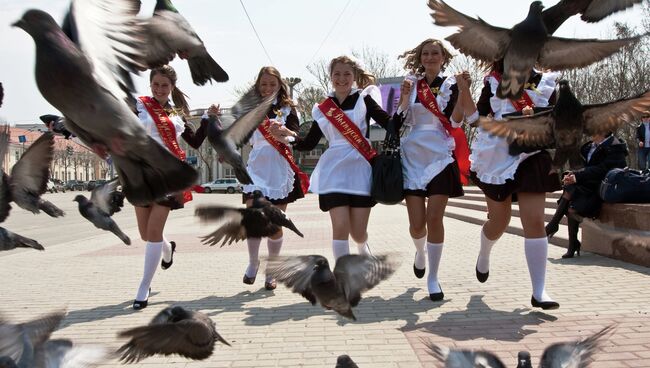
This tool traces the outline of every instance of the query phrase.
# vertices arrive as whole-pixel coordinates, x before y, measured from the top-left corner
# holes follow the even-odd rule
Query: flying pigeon
[[[50,335],[58,327],[66,312],[56,312],[26,323],[18,324],[12,324],[0,318],[0,358],[0,367],[7,368],[82,368],[94,366],[104,361],[108,354],[103,348],[87,346],[75,346],[71,340],[65,339],[49,340]]]
[[[36,45],[36,81],[40,91],[47,101],[63,113],[66,127],[89,147],[106,147],[114,162],[127,199],[136,206],[145,206],[171,193],[182,191],[194,184],[198,175],[192,167],[179,159],[148,135],[126,101],[133,99],[130,93],[134,88],[128,72],[135,72],[144,65],[138,60],[138,52],[145,48],[143,35],[144,29],[132,13],[140,6],[132,0],[73,0],[68,18],[68,25],[73,36],[68,37],[49,14],[39,10],[29,10],[13,25],[23,29],[32,36]]]
[[[644,0],[562,0],[542,12],[542,17],[547,30],[548,34],[552,34],[570,17],[577,14],[581,14],[581,19],[586,22],[592,23],[597,22],[614,13],[631,7],[636,4],[640,3]]]
[[[210,116],[208,124],[207,135],[208,140],[219,156],[222,159],[232,167],[239,182],[243,184],[254,184],[246,170],[246,166],[242,159],[239,149],[247,143],[256,129],[264,120],[276,96],[275,94],[265,98],[260,97],[254,86],[231,108],[231,113],[237,120],[226,129],[222,129],[219,120],[214,116]]]
[[[42,210],[52,217],[64,216],[64,212],[49,201],[43,200],[40,196],[46,192],[49,175],[49,169],[53,156],[54,137],[52,133],[46,132],[28,147],[16,164],[12,167],[10,175],[0,171],[2,176],[0,180],[0,222],[4,221],[8,215],[10,207],[8,203],[12,201],[22,208],[37,214]],[[3,159],[7,148],[9,137],[8,129],[5,125],[0,132],[0,153]]]
[[[149,69],[162,66],[169,63],[177,54],[182,58],[187,60],[191,73],[193,81],[196,85],[204,85],[207,81],[225,82],[229,79],[228,75],[209,54],[203,42],[196,33],[189,22],[181,15],[169,0],[157,0],[152,17],[146,20],[144,33],[147,46],[144,50],[144,61]]]
[[[120,332],[118,336],[124,338],[131,338],[128,342],[118,349],[117,353],[121,355],[121,362],[126,363],[135,363],[150,356],[158,354],[165,355],[177,354],[190,359],[201,360],[208,358],[212,355],[216,340],[229,346],[231,345],[217,333],[215,324],[208,316],[202,313],[188,310],[178,306],[165,308],[157,314],[148,325],[134,328]]]
[[[356,320],[351,307],[356,307],[361,299],[361,293],[369,290],[393,274],[398,264],[391,255],[368,256],[364,255],[344,255],[337,260],[333,271],[331,270],[327,259],[319,255],[310,255],[308,256],[293,256],[275,257],[268,260],[267,269],[267,274],[284,284],[294,292],[300,294],[314,305],[318,302],[326,309],[332,309],[337,313],[352,320]]]
[[[436,25],[460,27],[458,32],[446,38],[452,45],[463,53],[489,64],[503,59],[504,71],[496,93],[499,98],[519,99],[523,93],[525,82],[529,79],[532,69],[536,65],[543,69],[562,70],[583,67],[608,57],[623,47],[638,41],[642,36],[613,40],[581,39],[583,40],[561,38],[549,36],[542,17],[543,6],[540,0],[531,3],[527,17],[510,29],[495,27],[482,20],[469,17],[455,10],[441,0],[429,0],[428,6],[434,11],[431,15]]]
[[[37,250],[44,250],[44,248],[41,244],[34,240],[20,235],[12,232],[0,226],[0,251],[6,251],[14,249],[20,247],[33,248]]]
[[[277,233],[282,227],[286,227],[302,237],[303,235],[286,215],[283,211],[273,205],[265,199],[260,190],[253,191],[253,202],[251,207],[245,208],[236,208],[221,206],[204,206],[200,207],[195,210],[195,215],[205,221],[210,220],[222,220],[227,222],[215,231],[202,238],[204,244],[208,244],[212,246],[222,241],[221,246],[242,240],[250,237],[257,238],[267,237]]]
[[[552,344],[545,349],[542,355],[539,368],[564,368],[568,367],[581,368],[587,368],[589,360],[598,348],[603,338],[613,330],[613,326],[609,326],[583,340],[579,341]],[[429,341],[422,339],[425,346],[429,349],[428,353],[443,363],[445,368],[474,368],[478,367],[487,368],[505,368],[506,366],[495,354],[485,351],[455,350],[432,343]],[[520,352],[518,356],[519,362],[517,368],[531,368],[530,361],[530,355],[526,352]]]
[[[98,228],[103,230],[110,231],[114,234],[127,245],[131,244],[130,238],[125,234],[121,230],[111,217],[115,212],[119,212],[123,206],[124,194],[118,190],[119,181],[116,178],[108,182],[93,189],[91,193],[91,198],[89,201],[84,195],[77,195],[74,199],[78,204],[80,214]]]
[[[571,90],[569,83],[563,79],[559,82],[557,102],[552,109],[529,116],[520,116],[507,118],[497,121],[490,118],[481,118],[479,123],[482,128],[491,134],[507,138],[509,142],[535,149],[550,148],[556,148],[555,158],[553,162],[554,172],[569,160],[573,169],[582,162],[580,155],[580,144],[583,134],[588,136],[597,135],[607,136],[609,132],[614,132],[624,124],[638,120],[650,109],[650,90],[644,93],[634,97],[607,103],[584,105],[580,103]]]
[[[335,368],[359,368],[357,364],[347,355],[342,355],[338,356]]]

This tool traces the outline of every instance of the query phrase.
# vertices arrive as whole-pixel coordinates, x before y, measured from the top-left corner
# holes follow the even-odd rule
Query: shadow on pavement
[[[482,338],[488,340],[508,341],[515,342],[522,340],[527,335],[538,331],[526,327],[531,326],[536,326],[557,320],[557,317],[525,308],[519,308],[512,311],[504,311],[491,309],[488,305],[483,302],[483,295],[473,295],[467,305],[466,310],[446,312],[441,314],[436,321],[419,324],[411,327],[402,328],[403,332],[420,331],[424,333],[423,335],[429,334],[441,336],[457,341],[472,340]]]
[[[548,261],[553,264],[564,264],[580,266],[595,266],[617,268],[636,272],[650,276],[650,268],[621,261],[587,252],[575,257],[566,259],[558,258],[556,259],[552,258],[548,258]]]

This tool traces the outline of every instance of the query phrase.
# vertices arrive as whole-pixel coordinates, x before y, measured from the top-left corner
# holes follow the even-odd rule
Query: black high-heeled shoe
[[[151,293],[151,288],[149,288],[147,299],[143,301],[134,300],[133,305],[134,306],[132,306],[134,310],[140,310],[145,308],[148,306],[148,302],[149,296]]]
[[[426,272],[426,265],[424,269],[419,269],[415,266],[415,262],[414,260],[413,269],[414,273],[416,277],[420,279],[423,278]],[[416,259],[417,257],[417,251],[416,253]]]
[[[439,289],[440,287],[440,292],[434,293],[430,293],[429,296],[430,300],[435,302],[436,301],[442,301],[444,298],[444,294],[440,285],[438,283]]]
[[[558,309],[560,304],[554,301],[545,301],[541,302],[536,300],[534,296],[531,296],[531,302],[532,306],[537,308],[541,308],[544,310],[549,310]]]
[[[545,232],[548,238],[551,239],[559,229],[559,225],[558,223],[550,222],[545,226]]]
[[[175,252],[176,247],[176,243],[174,241],[170,241],[171,247],[171,257],[169,262],[165,262],[164,259],[161,259],[161,267],[164,271],[165,270],[171,267],[173,263],[173,256]]]
[[[561,256],[565,259],[569,258],[573,258],[577,252],[577,256],[580,256],[580,252],[581,244],[578,240],[576,244],[570,244],[568,249],[566,253]]]

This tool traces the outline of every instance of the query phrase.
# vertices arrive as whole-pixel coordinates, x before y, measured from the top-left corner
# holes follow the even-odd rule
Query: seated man
[[[637,127],[636,131],[636,135],[638,142],[638,160],[639,170],[644,170],[650,168],[648,162],[650,159],[650,115],[647,115],[642,118],[641,124]]]
[[[564,190],[562,196],[558,201],[558,206],[556,212],[551,220],[546,226],[546,235],[552,237],[558,230],[560,221],[567,212],[569,243],[568,251],[561,258],[572,258],[576,252],[580,254],[580,243],[577,236],[580,222],[576,215],[583,217],[597,218],[599,214],[602,203],[598,193],[600,184],[610,169],[627,167],[626,158],[628,152],[625,142],[610,134],[606,136],[598,135],[592,136],[591,141],[581,146],[581,154],[585,162],[585,168],[574,171],[566,172],[563,177]]]

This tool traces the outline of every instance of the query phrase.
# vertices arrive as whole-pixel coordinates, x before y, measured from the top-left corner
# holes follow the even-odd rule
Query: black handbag
[[[602,200],[609,203],[650,203],[650,170],[640,171],[627,168],[623,169],[616,168],[609,171],[601,183],[599,193]]]
[[[402,168],[400,150],[400,137],[395,133],[390,122],[386,134],[381,152],[372,160],[372,178],[371,197],[379,203],[390,205],[400,203],[404,198]]]

